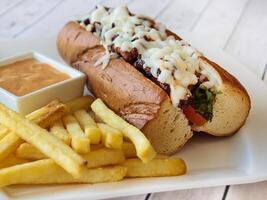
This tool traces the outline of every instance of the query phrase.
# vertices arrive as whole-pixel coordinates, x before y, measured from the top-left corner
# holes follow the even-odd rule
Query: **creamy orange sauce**
[[[1,87],[17,96],[22,96],[32,92],[48,86],[65,80],[71,78],[66,74],[61,72],[46,63],[42,63],[34,59],[31,58],[23,60],[8,64],[0,67],[0,87]]]

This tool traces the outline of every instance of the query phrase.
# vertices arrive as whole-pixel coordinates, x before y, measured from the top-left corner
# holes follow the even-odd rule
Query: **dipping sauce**
[[[48,64],[40,62],[32,58],[29,58],[9,64],[0,67],[0,87],[18,96],[22,96],[32,92],[48,86],[65,80],[70,78],[69,75],[59,71]]]

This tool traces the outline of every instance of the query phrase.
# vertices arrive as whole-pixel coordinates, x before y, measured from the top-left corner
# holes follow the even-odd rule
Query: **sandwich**
[[[203,132],[216,136],[226,136],[234,134],[242,127],[246,120],[250,109],[250,98],[246,90],[237,79],[217,64],[207,58],[180,37],[168,29],[161,23],[157,23],[150,18],[133,14],[125,7],[119,7],[114,9],[98,6],[94,11],[78,20],[69,22],[62,28],[57,37],[58,52],[65,61],[73,67],[83,72],[87,75],[88,88],[96,97],[100,98],[115,112],[127,121],[143,131],[150,141],[157,152],[161,154],[171,155],[179,150],[192,136],[194,132]]]

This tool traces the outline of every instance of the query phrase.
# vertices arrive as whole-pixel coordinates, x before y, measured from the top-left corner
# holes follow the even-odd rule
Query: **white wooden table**
[[[0,0],[0,40],[4,39],[47,36],[54,36],[62,26],[66,22],[81,15],[88,13],[98,4],[103,4],[111,7],[115,7],[121,4],[127,4],[132,11],[150,16],[163,23],[178,33],[181,31],[190,31],[207,41],[207,45],[212,45],[222,49],[242,62],[254,73],[261,79],[267,81],[267,74],[265,77],[265,73],[267,66],[267,0],[172,0],[134,0],[128,1],[124,0]],[[196,189],[162,193],[147,194],[116,199],[144,200],[142,199],[157,200],[166,199],[170,200],[174,199],[221,200],[221,199],[232,200],[240,199],[245,200],[263,200],[267,199],[267,182],[260,182],[260,183],[209,188]]]

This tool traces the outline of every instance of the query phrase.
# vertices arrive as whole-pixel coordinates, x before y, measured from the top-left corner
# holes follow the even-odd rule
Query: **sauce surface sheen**
[[[68,74],[59,71],[48,64],[40,62],[32,58],[28,58],[30,59],[26,59],[2,66],[0,66],[0,87],[12,93],[17,96],[22,96],[54,84],[68,79],[70,78]]]

